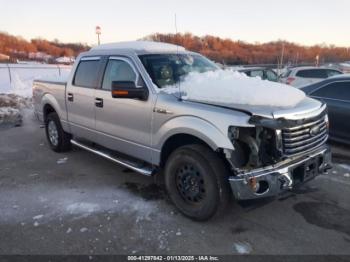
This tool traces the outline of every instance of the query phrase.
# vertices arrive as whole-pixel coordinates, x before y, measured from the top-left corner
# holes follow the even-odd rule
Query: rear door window
[[[250,76],[253,77],[260,77],[262,79],[264,78],[264,74],[262,70],[253,70],[250,72]]]
[[[266,73],[266,79],[270,81],[275,81],[275,83],[278,79],[277,75],[274,71],[270,70],[267,70]]]
[[[73,83],[75,86],[91,88],[95,88],[97,86],[97,82],[99,71],[100,60],[99,59],[97,60],[82,60],[77,67]]]
[[[322,98],[328,98],[332,99],[345,100],[350,102],[350,82],[335,82],[330,84],[329,84],[311,93],[312,96],[314,96]]]
[[[301,70],[297,72],[296,76],[298,77],[307,78],[322,78],[320,79],[328,78],[327,70],[325,69],[304,69],[306,70]]]
[[[336,70],[327,70],[327,73],[328,77],[329,77],[337,75],[342,74],[342,73]]]

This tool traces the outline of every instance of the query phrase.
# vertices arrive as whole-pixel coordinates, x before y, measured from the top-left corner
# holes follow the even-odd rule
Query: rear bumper
[[[308,181],[320,174],[322,174],[331,168],[331,154],[330,149],[326,144],[316,150],[296,159],[269,167],[254,170],[235,176],[231,176],[229,179],[230,185],[234,195],[237,200],[255,199],[258,198],[276,196],[285,191],[291,189],[297,185]]]

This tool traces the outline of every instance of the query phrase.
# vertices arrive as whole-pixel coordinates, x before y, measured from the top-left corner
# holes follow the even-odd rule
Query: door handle
[[[101,98],[95,98],[95,106],[97,107],[101,107],[102,109],[103,105],[103,99]]]
[[[68,93],[67,96],[67,100],[73,102],[74,101],[74,97],[72,93]]]

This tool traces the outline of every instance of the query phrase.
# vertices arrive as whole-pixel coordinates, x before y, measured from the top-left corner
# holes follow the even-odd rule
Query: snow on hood
[[[293,107],[305,98],[305,92],[290,86],[265,80],[261,80],[259,77],[251,78],[242,73],[237,72],[230,70],[218,70],[201,73],[193,72],[187,75],[181,83],[176,85],[167,86],[161,89],[167,93],[176,93],[179,89],[183,95],[182,98],[186,100],[196,101],[208,103],[217,103],[230,105],[234,104],[276,107]]]

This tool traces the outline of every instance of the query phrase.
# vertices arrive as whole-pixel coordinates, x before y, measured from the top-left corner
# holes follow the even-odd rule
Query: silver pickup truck
[[[74,145],[97,154],[144,175],[161,174],[164,178],[164,183],[170,198],[179,210],[185,215],[196,220],[206,220],[226,208],[231,199],[241,200],[275,196],[315,177],[331,167],[330,151],[326,143],[328,136],[328,120],[325,104],[306,97],[293,108],[267,107],[238,104],[229,106],[221,104],[187,100],[168,92],[162,92],[162,87],[180,82],[182,76],[194,71],[221,70],[213,63],[201,55],[188,51],[181,47],[169,44],[137,41],[133,42],[102,45],[80,55],[75,62],[70,75],[66,81],[38,80],[33,83],[33,97],[35,104],[35,113],[39,119],[45,123],[47,139],[52,149],[57,152],[67,151]]]

